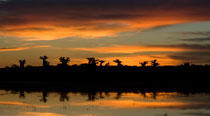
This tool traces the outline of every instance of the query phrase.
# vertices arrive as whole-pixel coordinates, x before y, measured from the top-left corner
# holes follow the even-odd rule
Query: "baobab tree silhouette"
[[[92,59],[94,58],[88,58],[90,57],[86,58],[88,60],[88,64],[91,65],[92,63]]]
[[[104,63],[106,62],[103,60],[98,61],[100,62],[100,65],[102,68],[103,64]]]
[[[60,65],[64,66],[68,66],[69,61],[70,63],[70,58],[69,57],[65,58],[66,57],[60,57],[59,59],[62,64]]]
[[[96,66],[97,65],[99,60],[94,58],[94,57],[90,58],[86,58],[88,59],[88,65],[92,66]]]
[[[25,63],[26,65],[26,60],[25,59],[23,60],[19,60],[20,68],[24,68]]]
[[[157,67],[159,66],[159,63],[157,63],[157,60],[152,60],[151,62],[151,66],[156,68]]]
[[[148,63],[148,61],[145,61],[141,63],[140,61],[140,63],[143,68],[145,68]]]
[[[112,61],[118,64],[116,65],[119,67],[123,66],[122,65],[122,61],[121,61],[118,59]]]
[[[43,56],[43,58],[41,55],[40,59],[43,60],[43,67],[45,67],[49,66],[49,62],[47,61],[48,57],[47,56]]]

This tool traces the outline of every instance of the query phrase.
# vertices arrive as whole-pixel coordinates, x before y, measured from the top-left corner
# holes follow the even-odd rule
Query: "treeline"
[[[123,65],[121,59],[116,59],[112,61],[118,65],[114,66],[111,66],[110,63],[103,60],[95,59],[97,58],[91,57],[87,58],[88,62],[83,64],[77,65],[69,65],[69,62],[72,60],[68,57],[59,57],[60,63],[56,65],[50,65],[50,63],[47,56],[41,56],[40,59],[42,62],[42,66],[29,66],[31,65],[26,66],[26,60],[19,60],[19,66],[17,65],[13,65],[13,66],[0,69],[0,75],[7,75],[9,79],[10,78],[22,80],[30,76],[31,78],[29,79],[39,79],[37,78],[43,79],[54,80],[52,79],[48,79],[53,76],[61,77],[60,79],[58,78],[55,79],[65,81],[65,79],[82,79],[90,80],[95,77],[100,79],[104,81],[109,81],[109,79],[114,79],[116,80],[120,78],[122,80],[123,79],[132,78],[136,78],[140,79],[144,81],[147,79],[160,80],[164,80],[169,77],[172,79],[171,77],[174,77],[174,79],[180,78],[184,76],[186,78],[191,78],[196,75],[199,77],[203,75],[209,75],[210,69],[210,65],[192,65],[189,63],[185,63],[180,65],[174,66],[160,66],[159,62],[156,60],[149,61],[145,61],[138,63],[142,66],[131,66]],[[16,78],[18,74],[19,78]],[[144,78],[146,77],[151,77],[149,78]],[[4,79],[8,79],[6,78],[1,78]],[[135,80],[137,79],[132,79]]]
[[[94,67],[101,66],[99,67],[107,66],[105,67],[111,66],[110,63],[111,62],[107,62],[104,60],[97,59],[94,57],[90,57],[86,58],[88,61],[88,63],[84,63],[79,65],[75,64],[71,66],[85,66]],[[151,61],[147,61],[139,62],[139,63],[143,68],[148,67],[155,67],[155,68],[161,65],[160,64],[156,59]],[[71,60],[69,57],[61,57],[59,58],[60,64],[57,64],[58,67],[66,67],[70,66],[69,64]],[[27,63],[25,59],[21,60],[19,60],[19,65],[13,64],[13,65],[9,67],[9,66],[4,67],[6,68],[16,68],[20,67],[18,68],[32,67],[34,67],[30,65],[26,66],[25,66]],[[55,67],[55,65],[50,65],[50,61],[49,63],[48,58],[47,56],[41,56],[40,59],[42,62],[42,67]],[[124,67],[122,66],[126,67],[128,65],[123,65],[121,60],[120,59],[116,59],[112,61],[117,64],[115,65],[118,67]],[[195,66],[197,65],[192,65],[188,62],[186,62],[186,63],[178,65],[179,66],[186,67]]]
[[[109,62],[97,59],[93,57],[87,58],[88,62],[84,64],[76,65],[67,65],[72,60],[68,57],[59,57],[60,64],[51,66],[47,56],[40,57],[42,62],[42,66],[25,66],[27,60],[19,60],[20,65],[16,66],[8,67],[0,69],[0,87],[5,88],[17,88],[17,87],[34,89],[37,88],[52,88],[56,89],[61,88],[63,89],[68,88],[72,90],[84,90],[89,89],[93,90],[97,88],[101,89],[106,88],[116,89],[117,88],[121,89],[132,88],[130,89],[139,88],[143,88],[147,89],[149,88],[154,89],[158,88],[163,89],[175,90],[175,91],[184,89],[192,91],[199,90],[206,91],[210,91],[209,82],[210,65],[192,65],[189,63],[185,63],[181,65],[173,66],[160,66],[157,60],[140,62],[141,66],[129,66],[123,65],[121,60],[117,59],[113,60],[118,66],[111,66]]]

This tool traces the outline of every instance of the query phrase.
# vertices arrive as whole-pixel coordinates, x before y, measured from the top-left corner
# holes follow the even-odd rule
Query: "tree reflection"
[[[69,99],[68,92],[61,92],[60,95],[60,101],[62,102],[69,101]]]
[[[48,92],[44,91],[42,93],[42,99],[40,99],[40,102],[42,102],[46,103],[47,102]]]
[[[25,98],[25,94],[23,90],[21,90],[19,94],[19,98]]]

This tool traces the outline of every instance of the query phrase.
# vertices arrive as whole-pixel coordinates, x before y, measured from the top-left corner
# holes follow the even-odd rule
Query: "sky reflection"
[[[43,93],[37,92],[30,93],[24,92],[25,98],[19,96],[20,92],[8,92],[1,90],[0,93],[0,115],[7,116],[73,116],[71,115],[78,116],[126,116],[130,115],[135,116],[155,116],[159,115],[161,116],[167,113],[170,116],[177,116],[175,115],[183,116],[187,116],[191,115],[202,116],[209,113],[210,103],[209,94],[184,94],[173,92],[175,93],[167,93],[161,92],[153,93],[149,92],[144,94],[140,93],[114,93],[116,92],[108,93],[103,92],[95,93],[73,93],[71,92],[63,94],[59,93],[47,93],[46,102],[40,101],[43,97]],[[60,99],[66,95],[70,99],[66,100]],[[89,100],[93,97],[94,99]]]

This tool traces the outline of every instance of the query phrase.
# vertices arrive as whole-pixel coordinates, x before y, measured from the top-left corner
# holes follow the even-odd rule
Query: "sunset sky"
[[[9,66],[13,64],[18,64],[18,60],[22,59],[26,59],[27,65],[41,65],[40,56],[47,55],[52,66],[60,62],[58,58],[62,56],[71,58],[70,65],[83,63],[87,62],[86,57],[94,57],[108,61],[112,64],[113,60],[118,58],[126,65],[138,65],[141,61],[157,59],[161,65],[175,65],[187,62],[198,64],[209,64],[210,56],[210,0],[0,0],[0,67]]]

